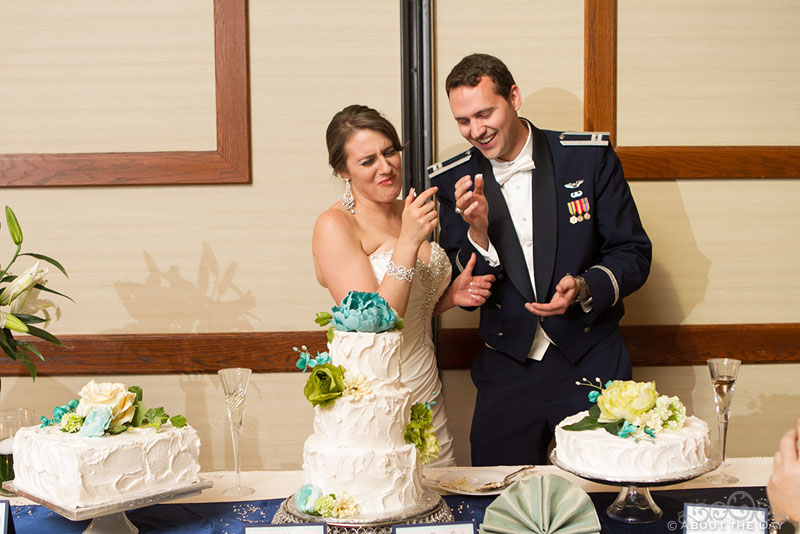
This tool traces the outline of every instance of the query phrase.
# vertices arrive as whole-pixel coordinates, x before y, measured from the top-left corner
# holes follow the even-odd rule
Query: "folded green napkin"
[[[555,474],[536,474],[515,483],[502,492],[486,509],[483,522],[479,529],[480,534],[520,534],[524,533],[545,534],[595,534],[600,532],[600,523],[594,507],[588,495],[579,486]]]

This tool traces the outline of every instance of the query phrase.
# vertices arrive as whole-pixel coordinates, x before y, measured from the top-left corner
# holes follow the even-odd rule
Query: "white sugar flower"
[[[344,378],[345,390],[342,395],[351,399],[356,402],[360,401],[365,397],[372,393],[370,382],[362,374],[350,371],[345,371]]]

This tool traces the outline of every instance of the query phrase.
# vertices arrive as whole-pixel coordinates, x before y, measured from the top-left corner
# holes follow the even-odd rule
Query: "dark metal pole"
[[[403,171],[404,195],[412,186],[419,192],[430,186],[426,176],[426,167],[433,163],[432,94],[431,23],[431,0],[401,0],[402,34],[402,140],[408,146],[404,152]]]

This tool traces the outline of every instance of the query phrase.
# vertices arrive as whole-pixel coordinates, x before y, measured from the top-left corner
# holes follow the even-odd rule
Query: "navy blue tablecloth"
[[[269,523],[282,500],[272,499],[229,503],[160,504],[126,512],[130,521],[139,528],[141,534],[240,534],[245,526],[260,523]],[[664,517],[658,522],[642,525],[626,524],[610,519],[604,512],[616,497],[616,493],[591,493],[604,533],[646,534],[683,532],[682,518],[684,502],[768,508],[765,487],[744,487],[711,489],[652,491],[653,498],[664,512]],[[42,506],[33,505],[29,506],[11,506],[17,534],[65,533],[80,533],[88,527],[90,520],[74,522],[64,518]],[[494,497],[445,496],[445,500],[452,510],[457,521],[472,521],[476,528],[482,521],[486,507],[493,501]]]

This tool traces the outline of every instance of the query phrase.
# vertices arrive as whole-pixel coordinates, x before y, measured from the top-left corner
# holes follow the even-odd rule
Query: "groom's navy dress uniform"
[[[534,168],[532,172],[534,291],[521,246],[502,191],[495,180],[491,163],[474,147],[445,162],[432,165],[428,170],[440,204],[440,242],[452,262],[455,277],[475,252],[477,257],[474,274],[496,274],[490,297],[481,308],[479,334],[484,344],[472,367],[472,378],[478,390],[471,432],[472,465],[511,465],[544,463],[555,425],[565,417],[589,407],[588,394],[591,389],[574,384],[583,378],[631,379],[631,363],[617,326],[624,313],[622,299],[643,285],[650,271],[651,244],[643,228],[619,160],[604,135],[589,133],[565,133],[531,128]],[[484,191],[489,207],[489,238],[499,257],[500,265],[493,268],[467,238],[468,225],[455,211],[454,183],[464,176],[484,176]],[[564,315],[540,318],[524,309],[525,302],[549,302],[560,279],[567,274],[584,277],[591,295],[591,310],[586,312],[580,304],[571,305]],[[528,358],[538,320],[551,342],[541,361]]]

